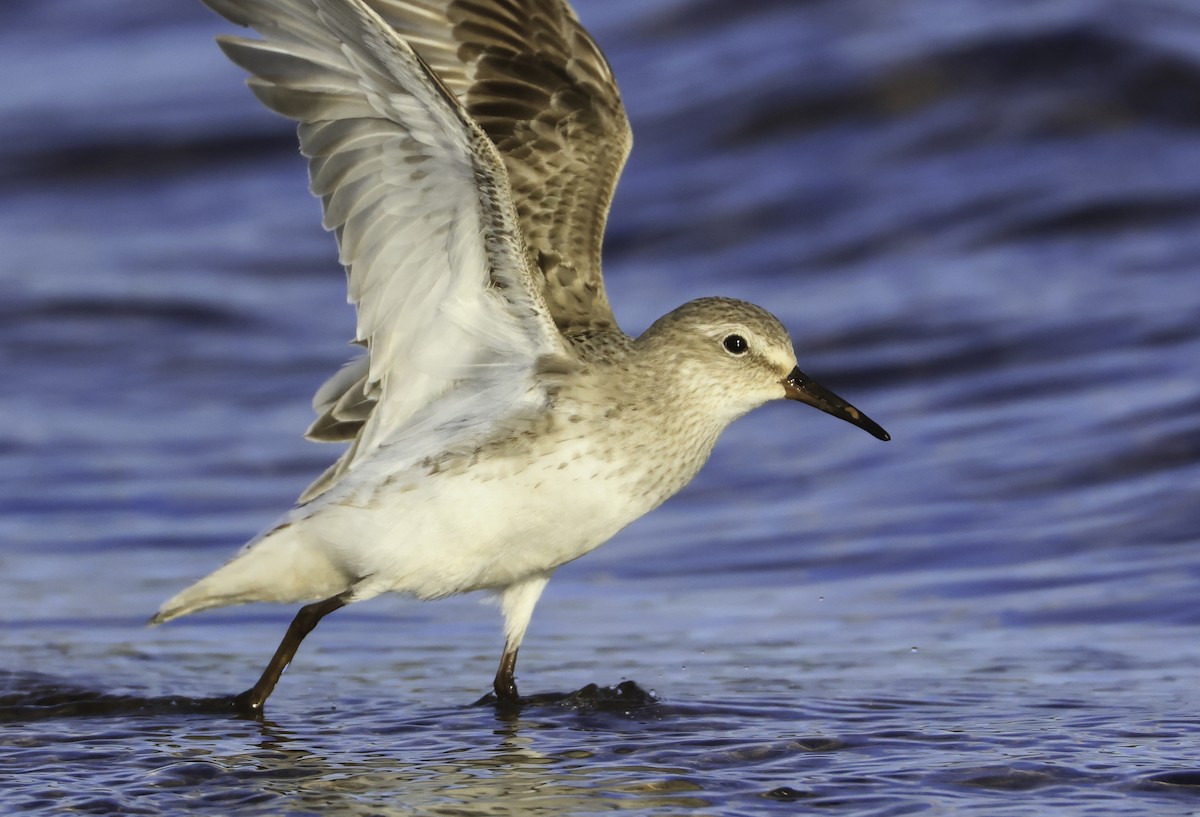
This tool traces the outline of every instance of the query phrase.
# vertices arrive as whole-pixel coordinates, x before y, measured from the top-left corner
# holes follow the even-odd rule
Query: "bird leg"
[[[517,704],[519,699],[514,675],[518,651],[537,601],[550,577],[550,571],[531,575],[504,588],[500,593],[500,602],[505,620],[505,645],[493,687],[498,701],[503,704]]]
[[[515,646],[510,648],[511,641],[507,641],[494,681],[494,690],[498,700],[502,703],[515,704],[520,700],[514,675],[518,650]]]
[[[271,660],[254,686],[234,698],[234,704],[239,710],[256,715],[261,714],[265,702],[274,689],[283,672],[291,662],[299,645],[324,616],[344,606],[347,602],[343,594],[310,604],[300,609],[294,618]]]

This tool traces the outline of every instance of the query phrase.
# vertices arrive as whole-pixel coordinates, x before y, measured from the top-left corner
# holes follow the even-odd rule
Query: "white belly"
[[[302,522],[308,535],[318,537],[329,556],[350,575],[362,577],[370,595],[389,590],[433,598],[479,589],[504,587],[529,576],[549,571],[592,550],[652,507],[629,493],[630,482],[611,462],[591,456],[586,450],[567,449],[526,462],[521,467],[507,459],[479,461],[465,469],[392,480],[365,497],[365,493],[326,504]]]

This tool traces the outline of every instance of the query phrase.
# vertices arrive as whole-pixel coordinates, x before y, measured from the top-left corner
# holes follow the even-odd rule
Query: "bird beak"
[[[818,383],[796,367],[787,377],[780,381],[785,391],[786,398],[806,403],[825,412],[858,426],[878,439],[885,441],[890,440],[890,435],[880,426],[854,407],[835,394]]]

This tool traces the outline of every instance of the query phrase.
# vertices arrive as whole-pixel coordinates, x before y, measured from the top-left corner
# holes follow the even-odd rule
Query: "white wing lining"
[[[351,450],[335,470],[312,487],[323,489],[358,458],[387,440],[433,402],[464,381],[502,377],[512,383],[505,393],[516,402],[533,384],[533,370],[538,357],[566,352],[533,279],[509,193],[507,176],[495,148],[408,45],[358,0],[205,0],[218,14],[256,29],[265,39],[220,38],[225,54],[251,74],[250,87],[269,108],[299,121],[300,150],[309,157],[312,191],[323,199],[325,226],[337,233],[341,262],[347,266],[349,299],[357,308],[357,339],[367,347],[370,362],[366,394],[378,402]],[[492,404],[491,411],[503,415],[505,407]],[[453,403],[478,406],[478,400]]]

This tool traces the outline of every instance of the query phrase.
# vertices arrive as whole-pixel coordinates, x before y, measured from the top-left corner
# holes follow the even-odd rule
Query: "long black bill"
[[[832,392],[818,383],[796,367],[791,372],[788,377],[781,381],[787,398],[806,403],[863,429],[878,439],[885,441],[890,440],[890,435],[880,426],[854,407]]]

